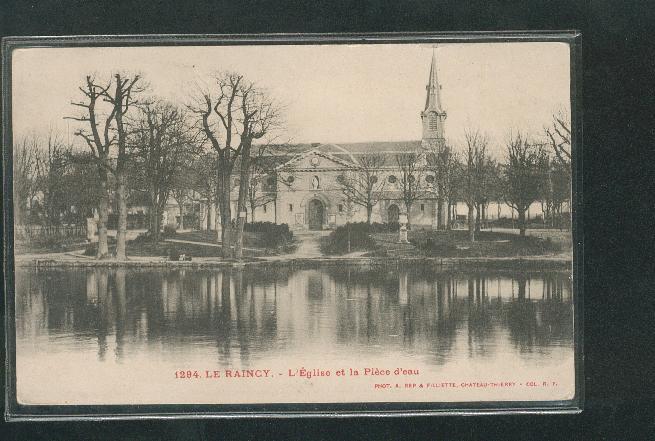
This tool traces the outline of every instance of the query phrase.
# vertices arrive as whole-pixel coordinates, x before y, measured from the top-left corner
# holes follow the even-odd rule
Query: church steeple
[[[425,107],[421,114],[423,129],[423,144],[432,144],[436,142],[443,142],[444,136],[444,125],[447,115],[441,104],[441,86],[438,81],[436,57],[434,49],[433,51],[428,81],[426,88],[426,98]]]
[[[441,104],[440,93],[440,85],[438,81],[436,61],[436,55],[434,49],[433,51],[428,82],[426,86],[427,93],[425,106],[424,111],[426,111],[429,109],[440,111],[442,110]]]

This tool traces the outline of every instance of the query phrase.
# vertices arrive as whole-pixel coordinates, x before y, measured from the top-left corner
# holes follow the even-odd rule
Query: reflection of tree
[[[506,316],[506,325],[510,332],[510,338],[514,345],[522,351],[530,352],[536,349],[542,350],[550,346],[555,342],[563,342],[570,344],[573,338],[573,323],[572,308],[570,302],[563,302],[561,294],[564,290],[562,274],[544,274],[542,281],[544,286],[543,299],[532,301],[526,298],[526,286],[530,281],[524,273],[515,278],[518,285],[518,295],[516,300],[507,305]]]
[[[243,280],[243,272],[240,268],[233,272],[234,287],[235,293],[236,325],[236,333],[239,345],[240,355],[240,359],[243,365],[247,366],[250,358],[250,352],[251,335],[255,322],[249,321],[247,317],[243,317],[248,313],[244,304],[247,302],[247,290]]]
[[[102,361],[105,357],[107,349],[107,335],[109,334],[112,323],[111,298],[108,289],[108,270],[105,268],[100,268],[96,274],[98,299],[97,331],[98,345],[98,358]]]
[[[481,273],[464,275],[438,271],[427,271],[425,267],[403,268],[382,265],[371,267],[304,269],[274,268],[165,271],[94,268],[84,272],[45,270],[18,273],[16,277],[16,325],[19,338],[31,338],[26,332],[71,335],[77,340],[97,339],[99,359],[104,360],[111,341],[116,340],[116,358],[124,358],[136,345],[151,345],[158,350],[177,352],[198,345],[213,346],[221,365],[248,364],[260,357],[277,353],[292,345],[301,350],[303,344],[338,345],[345,351],[411,352],[439,365],[465,354],[453,353],[457,336],[469,337],[471,358],[487,354],[491,349],[509,344],[517,352],[547,351],[554,345],[571,346],[573,339],[573,312],[570,298],[571,286],[566,273],[513,274]],[[294,308],[294,301],[307,302],[285,316],[281,333],[278,321],[279,308]],[[310,339],[293,337],[296,331],[308,331]],[[312,291],[296,296],[288,295],[299,289]],[[514,296],[509,292],[511,279],[517,289]]]
[[[456,293],[455,289],[456,285],[452,277],[445,277],[443,276],[434,281],[436,292],[436,318],[433,323],[428,334],[432,343],[432,353],[434,354],[437,364],[444,364],[448,359],[455,339],[457,326],[459,319],[458,314]]]
[[[230,288],[231,270],[228,269],[222,272],[220,293],[221,299],[221,306],[216,325],[216,339],[218,347],[219,358],[226,365],[231,364],[231,336],[232,332],[231,313],[231,303]]]
[[[493,327],[491,306],[486,291],[487,284],[486,279],[478,274],[468,278],[468,332],[469,352],[475,351],[476,355],[486,355],[489,351],[488,341],[491,336]]]
[[[123,350],[125,334],[126,317],[127,313],[126,308],[126,282],[125,280],[126,272],[125,268],[117,268],[114,277],[114,281],[115,325],[115,335],[116,347],[115,352],[117,360],[121,359],[123,355]]]

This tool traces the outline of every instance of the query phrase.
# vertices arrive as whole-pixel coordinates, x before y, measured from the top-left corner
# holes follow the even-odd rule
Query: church
[[[247,220],[281,223],[285,223],[295,230],[326,230],[350,222],[363,222],[367,220],[367,209],[349,201],[343,188],[344,175],[355,171],[362,157],[374,155],[384,158],[371,181],[385,180],[382,193],[378,197],[371,214],[371,222],[397,223],[401,213],[407,213],[401,186],[401,171],[395,158],[420,152],[425,148],[444,141],[444,124],[447,116],[440,99],[440,87],[437,76],[436,58],[433,53],[426,90],[425,106],[419,115],[422,121],[422,139],[413,141],[329,144],[303,144],[289,146],[283,155],[278,155],[275,169],[257,181],[259,186],[256,190],[260,203],[247,213]],[[433,187],[435,179],[430,173],[421,171],[416,175],[425,182],[416,184],[422,188],[420,198],[413,201],[409,217],[413,226],[436,228],[437,220],[437,202]],[[215,213],[206,213],[211,217],[215,217]]]

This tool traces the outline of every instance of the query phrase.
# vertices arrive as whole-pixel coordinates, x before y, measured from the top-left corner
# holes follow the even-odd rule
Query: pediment
[[[328,153],[323,152],[318,148],[316,148],[298,155],[287,162],[278,167],[278,169],[292,170],[332,170],[339,169],[350,168],[354,165],[350,162],[334,156]]]

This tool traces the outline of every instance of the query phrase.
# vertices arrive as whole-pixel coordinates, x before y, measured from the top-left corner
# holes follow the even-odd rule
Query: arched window
[[[320,183],[319,178],[318,176],[314,176],[312,179],[311,184],[312,189],[315,190],[319,189]]]
[[[428,120],[428,125],[430,130],[437,130],[438,128],[438,118],[436,113],[430,113]]]

